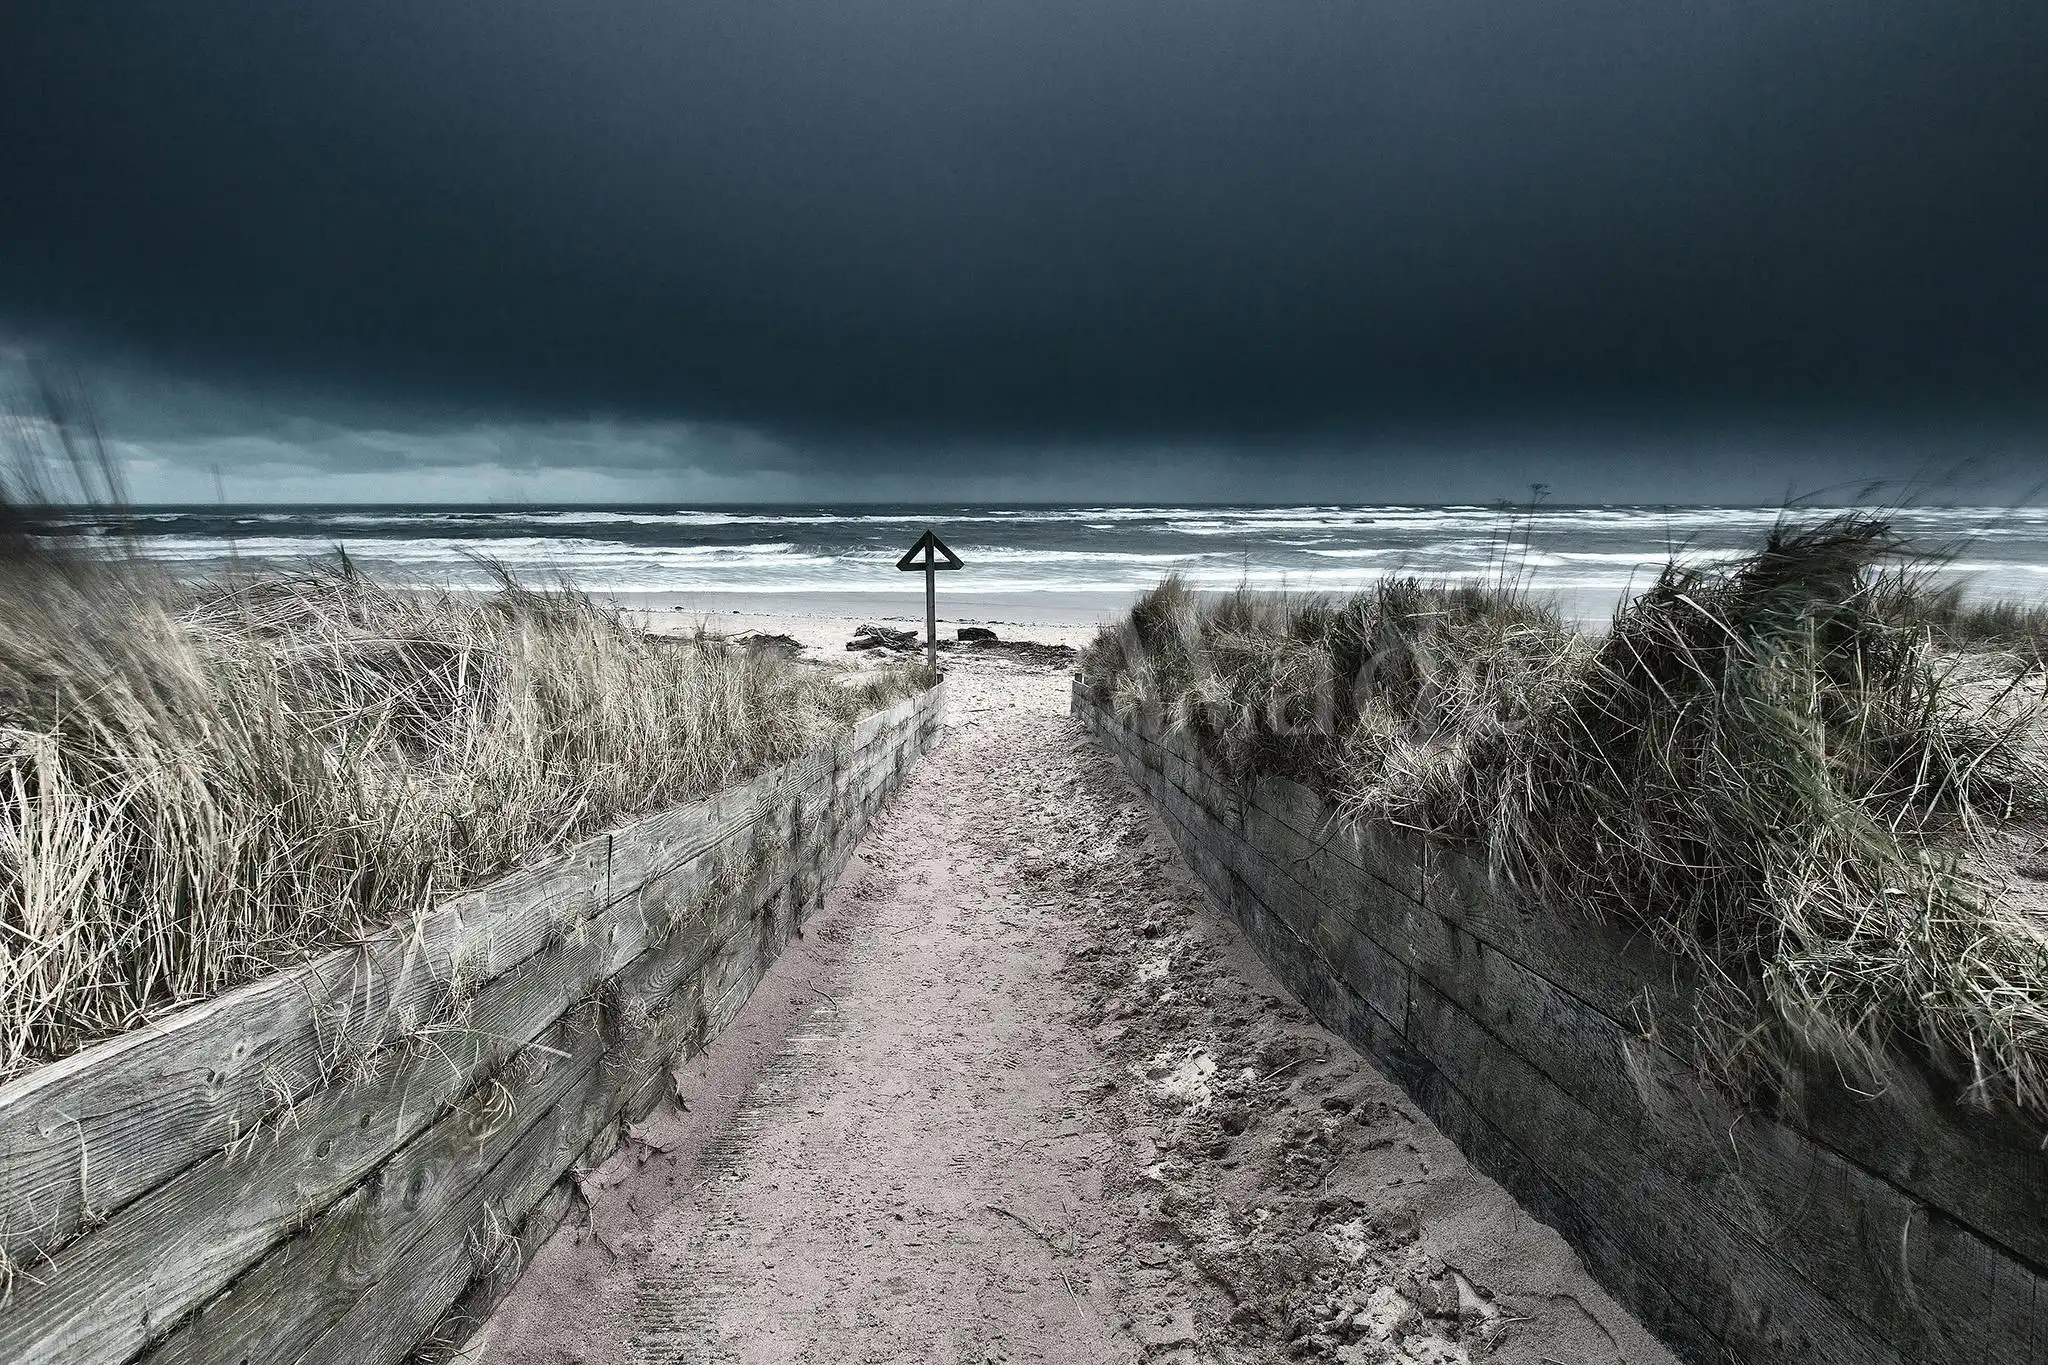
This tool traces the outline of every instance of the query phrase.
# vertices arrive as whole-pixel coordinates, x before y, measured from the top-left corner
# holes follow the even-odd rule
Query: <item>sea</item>
[[[1012,596],[1086,594],[1124,601],[1173,573],[1197,588],[1343,593],[1396,573],[1443,581],[1518,581],[1588,619],[1604,615],[1675,556],[1704,560],[1742,555],[1759,547],[1777,524],[1827,517],[1830,509],[1722,506],[1122,506],[1064,505],[657,506],[199,506],[77,513],[50,529],[89,537],[125,532],[133,549],[186,575],[207,576],[242,567],[302,567],[343,553],[371,576],[406,585],[489,586],[500,571],[529,582],[568,583],[597,593],[757,595],[893,594],[921,584],[896,571],[896,559],[929,527],[957,552],[965,567],[944,580],[946,591]],[[1884,514],[1942,576],[1966,581],[1972,595],[2048,600],[2048,507],[1892,509]]]

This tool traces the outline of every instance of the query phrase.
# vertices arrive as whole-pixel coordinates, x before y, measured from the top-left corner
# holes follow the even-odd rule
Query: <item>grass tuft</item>
[[[1099,637],[1083,657],[1083,682],[1119,713],[1164,712],[1234,777],[1276,772],[1321,788],[1346,820],[1391,822],[1483,851],[1499,882],[1566,910],[1644,927],[1697,970],[1699,1018],[1683,1021],[1699,1062],[1736,1089],[1796,1095],[1799,1075],[1819,1055],[1860,1084],[1882,1086],[1891,1057],[1909,1051],[1956,1079],[1965,1097],[2048,1115],[2048,917],[2023,877],[2048,811],[2048,684],[2040,609],[1972,606],[1926,585],[1883,520],[1849,515],[1777,530],[1758,554],[1733,562],[1671,565],[1597,637],[1567,629],[1553,612],[1510,590],[1392,580],[1344,602],[1238,594],[1203,599],[1170,580]]]
[[[625,818],[708,793],[834,738],[861,716],[925,685],[919,669],[903,669],[850,689],[829,673],[700,633],[687,639],[647,636],[583,595],[503,584],[496,592],[392,591],[363,578],[344,557],[319,572],[182,585],[131,559],[50,548],[17,516],[0,519],[0,1077],[250,979],[310,951],[349,942],[428,907],[440,897]]]

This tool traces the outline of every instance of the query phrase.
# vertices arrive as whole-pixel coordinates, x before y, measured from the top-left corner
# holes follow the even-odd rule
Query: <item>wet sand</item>
[[[777,619],[793,625],[808,621],[913,625],[921,632],[926,616],[921,577],[906,574],[904,591],[776,593],[613,593],[607,599],[654,622],[666,619],[724,621],[738,615],[752,620]],[[942,636],[961,625],[1009,626],[1032,631],[1057,630],[1072,632],[1075,644],[1093,632],[1094,627],[1123,615],[1138,594],[1121,590],[989,593],[960,590],[957,576],[939,573],[937,604]]]

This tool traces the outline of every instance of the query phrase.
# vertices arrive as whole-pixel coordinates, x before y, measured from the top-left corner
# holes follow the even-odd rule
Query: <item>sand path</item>
[[[842,881],[724,1037],[677,1073],[688,1110],[664,1106],[584,1188],[586,1203],[545,1247],[487,1328],[475,1356],[489,1362],[1084,1362],[1238,1360],[1661,1362],[1671,1359],[1587,1280],[1567,1248],[1482,1178],[1387,1083],[1289,1006],[1193,888],[1134,795],[1066,721],[1065,674],[979,660],[952,670],[952,728],[871,832]]]

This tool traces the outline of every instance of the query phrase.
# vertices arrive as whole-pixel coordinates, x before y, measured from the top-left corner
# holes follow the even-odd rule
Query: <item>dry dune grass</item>
[[[1168,581],[1098,639],[1083,660],[1083,680],[1120,712],[1164,711],[1232,773],[1278,772],[1323,788],[1346,819],[1396,821],[1439,839],[1482,847],[1501,882],[1560,906],[1645,927],[1699,969],[1699,1014],[1680,1029],[1706,1065],[1735,1087],[1795,1095],[1801,1069],[1822,1054],[1861,1084],[1882,1085],[1890,1055],[1908,1049],[1953,1077],[1967,1097],[2048,1116],[2048,923],[2012,874],[2048,817],[2041,612],[2011,607],[1972,608],[1927,586],[1881,520],[1850,516],[1778,531],[1758,554],[1734,563],[1671,566],[1600,635],[1580,634],[1514,591],[1394,581],[1344,602],[1239,594],[1205,600]]]
[[[0,536],[0,1076],[251,978],[298,953],[350,940],[521,860],[619,820],[713,790],[808,749],[921,683],[911,669],[851,690],[825,672],[706,637],[649,638],[573,591],[389,592],[339,561],[328,571],[289,577],[244,577],[190,590],[127,558],[53,549],[16,526]]]

